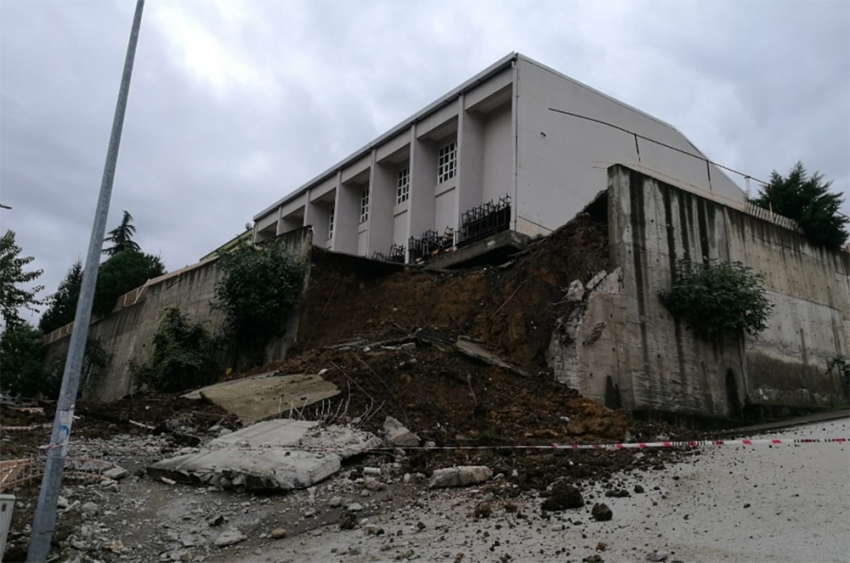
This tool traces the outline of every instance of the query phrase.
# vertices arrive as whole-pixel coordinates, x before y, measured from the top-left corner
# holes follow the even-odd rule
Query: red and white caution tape
[[[373,452],[389,452],[398,450],[413,451],[458,451],[509,450],[623,450],[668,449],[727,446],[761,446],[815,444],[842,444],[850,442],[849,438],[839,437],[837,438],[793,438],[713,440],[676,441],[593,444],[494,445],[456,445],[404,447],[353,447],[297,445],[293,446],[228,446],[213,448],[162,446],[116,446],[100,444],[70,443],[70,449],[109,451],[144,451],[161,453],[179,451],[187,453],[215,450],[256,451],[344,452],[349,455]],[[47,450],[57,446],[57,443],[40,447]]]

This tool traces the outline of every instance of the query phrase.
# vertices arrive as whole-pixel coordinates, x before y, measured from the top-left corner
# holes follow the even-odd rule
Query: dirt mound
[[[563,299],[569,283],[577,279],[586,282],[601,270],[610,269],[607,225],[583,213],[565,226],[535,243],[505,267],[487,267],[455,272],[437,272],[412,268],[386,275],[367,260],[354,261],[349,257],[314,248],[305,308],[300,325],[298,342],[291,351],[291,355],[356,337],[377,340],[408,334],[415,326],[453,336],[464,334],[481,340],[506,359],[534,372],[547,370],[545,355],[557,318],[563,315],[567,306]]]

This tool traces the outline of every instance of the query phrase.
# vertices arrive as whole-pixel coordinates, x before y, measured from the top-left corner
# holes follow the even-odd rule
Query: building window
[[[409,199],[410,183],[410,172],[409,168],[404,168],[398,172],[397,185],[397,204],[401,204]]]
[[[329,215],[328,230],[328,238],[329,240],[333,238],[334,232],[335,211],[335,207],[331,207]]]
[[[438,184],[446,181],[455,177],[457,166],[457,142],[453,141],[439,149],[438,156]]]
[[[367,188],[362,192],[360,204],[360,218],[359,222],[362,224],[368,221],[369,213],[369,189]]]

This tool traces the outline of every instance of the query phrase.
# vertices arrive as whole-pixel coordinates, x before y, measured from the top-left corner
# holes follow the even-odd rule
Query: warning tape
[[[203,451],[219,451],[223,450],[242,451],[293,451],[316,452],[341,452],[351,455],[373,452],[412,451],[471,451],[494,450],[569,450],[573,451],[588,450],[624,450],[669,449],[726,446],[742,446],[822,444],[828,443],[839,444],[850,442],[847,437],[833,438],[758,439],[671,441],[595,444],[494,445],[459,445],[400,447],[379,446],[365,447],[315,446],[304,445],[282,446],[241,446],[237,445],[210,448],[165,446],[127,446],[72,443],[68,445],[70,449],[109,451],[144,451],[161,453],[179,451],[186,453],[199,453]],[[40,447],[46,451],[60,444],[52,444]]]

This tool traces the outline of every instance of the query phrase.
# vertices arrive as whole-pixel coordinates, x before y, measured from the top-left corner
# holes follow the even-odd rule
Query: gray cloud
[[[774,168],[783,172],[799,159],[825,174],[845,195],[850,188],[850,4],[843,1],[799,2],[364,2],[197,2],[173,0],[146,4],[110,214],[112,227],[126,208],[135,215],[139,242],[146,251],[160,254],[170,270],[193,262],[240,231],[245,222],[262,209],[509,52],[518,51],[675,125],[711,158],[764,179]],[[17,231],[19,243],[45,272],[41,281],[52,291],[74,259],[85,255],[133,10],[133,2],[43,2],[3,1],[0,12],[0,200],[15,208],[1,213],[2,226]]]

